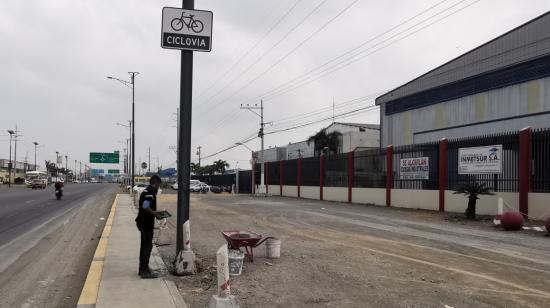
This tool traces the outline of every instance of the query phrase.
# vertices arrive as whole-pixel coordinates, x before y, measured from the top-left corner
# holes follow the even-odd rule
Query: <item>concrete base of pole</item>
[[[265,194],[266,192],[266,186],[264,185],[258,185],[258,187],[256,191],[257,194]]]
[[[175,274],[181,276],[192,275],[196,274],[197,270],[196,265],[196,256],[192,250],[182,250],[177,257],[175,263]]]
[[[213,295],[211,298],[209,305],[209,308],[239,308],[239,306],[237,302],[235,297],[232,295],[228,297],[223,298],[217,295]]]

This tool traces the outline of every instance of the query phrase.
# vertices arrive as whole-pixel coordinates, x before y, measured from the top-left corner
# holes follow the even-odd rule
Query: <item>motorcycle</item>
[[[55,191],[55,195],[57,200],[60,200],[63,194],[62,190],[60,189],[59,189]]]

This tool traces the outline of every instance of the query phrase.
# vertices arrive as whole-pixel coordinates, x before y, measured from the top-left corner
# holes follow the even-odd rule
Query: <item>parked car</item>
[[[138,194],[142,194],[140,193],[148,186],[147,183],[135,183],[135,185],[132,190],[134,190],[132,191]]]
[[[178,188],[178,183],[176,182],[177,183],[173,183],[171,186],[172,189],[177,190]]]

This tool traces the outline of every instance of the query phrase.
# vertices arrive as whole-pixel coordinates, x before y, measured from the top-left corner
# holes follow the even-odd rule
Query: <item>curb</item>
[[[83,308],[88,308],[95,307],[97,300],[104,262],[108,242],[111,231],[119,194],[117,194],[113,202],[108,218],[104,227],[92,261],[82,290],[76,307]]]

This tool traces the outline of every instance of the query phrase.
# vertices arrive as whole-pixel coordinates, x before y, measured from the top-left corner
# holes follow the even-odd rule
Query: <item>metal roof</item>
[[[520,63],[543,57],[550,54],[550,11],[540,16],[452,60],[385,94],[376,99],[376,104],[387,103],[400,98],[475,76],[505,68]]]

